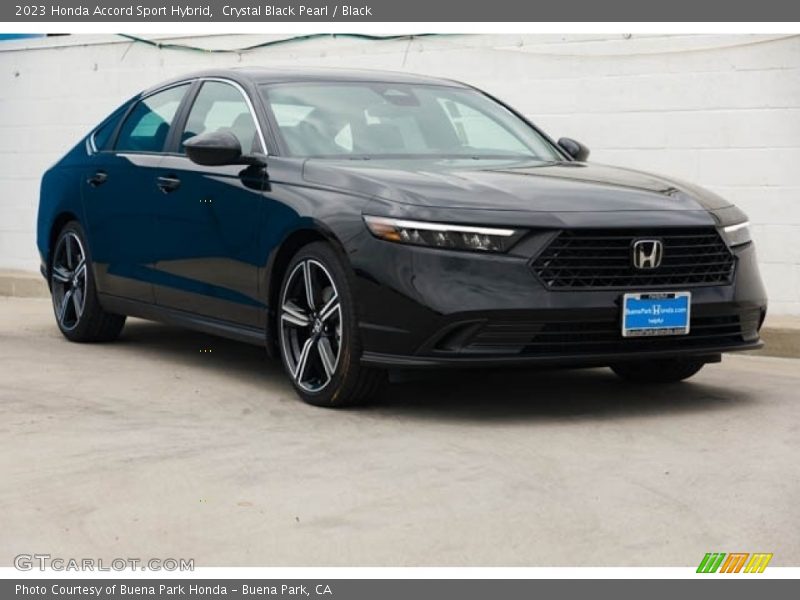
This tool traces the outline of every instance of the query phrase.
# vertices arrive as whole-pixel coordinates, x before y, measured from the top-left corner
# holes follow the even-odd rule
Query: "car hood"
[[[485,209],[504,211],[579,212],[634,211],[638,210],[681,211],[713,210],[731,205],[713,193],[688,183],[639,171],[596,164],[569,162],[548,163],[524,161],[456,159],[419,160],[405,159],[336,160],[326,159],[309,159],[304,163],[303,176],[307,182],[347,190],[390,201],[432,208]]]

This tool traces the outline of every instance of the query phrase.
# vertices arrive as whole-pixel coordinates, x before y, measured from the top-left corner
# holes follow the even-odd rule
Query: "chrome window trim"
[[[199,77],[184,79],[150,90],[132,102],[121,118],[120,126],[125,124],[131,112],[137,105],[149,97],[176,87],[186,85],[190,86],[196,82],[214,81],[230,85],[236,89],[244,99],[255,125],[263,156],[269,156],[265,136],[251,99],[244,88],[236,81],[222,77],[213,77]],[[87,143],[89,153],[94,154],[99,152],[94,141],[95,134],[100,127],[96,127],[88,136]],[[109,151],[119,154],[133,153],[130,151],[120,151],[115,147]],[[138,152],[137,154],[168,154],[166,153]],[[192,101],[187,118],[196,99],[196,94]]]

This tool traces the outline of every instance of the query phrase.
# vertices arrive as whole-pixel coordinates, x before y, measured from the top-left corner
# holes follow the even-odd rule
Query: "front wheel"
[[[384,371],[364,367],[360,363],[361,347],[357,329],[357,320],[350,276],[342,260],[331,246],[322,242],[315,242],[300,249],[290,262],[281,287],[277,327],[282,362],[297,392],[304,401],[315,406],[338,407],[363,403],[374,397],[385,379]]]
[[[635,361],[615,364],[610,367],[614,373],[623,379],[632,382],[642,384],[662,384],[678,382],[690,378],[702,369],[705,363],[699,360],[691,359],[674,358],[668,359],[641,361]]]

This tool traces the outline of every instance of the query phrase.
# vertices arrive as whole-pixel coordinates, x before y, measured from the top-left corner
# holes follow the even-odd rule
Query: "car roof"
[[[210,69],[186,74],[161,83],[143,92],[147,93],[178,82],[205,77],[227,78],[242,83],[266,84],[271,83],[306,82],[366,82],[441,85],[453,87],[469,87],[465,84],[449,79],[399,72],[363,69],[319,68],[297,67],[241,67],[225,69]]]

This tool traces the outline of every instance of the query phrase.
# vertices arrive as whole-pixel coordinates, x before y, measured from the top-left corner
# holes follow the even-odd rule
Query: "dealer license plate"
[[[677,335],[685,335],[690,332],[691,292],[660,292],[658,293],[632,293],[624,294],[623,298],[622,333],[623,337],[635,337]]]

